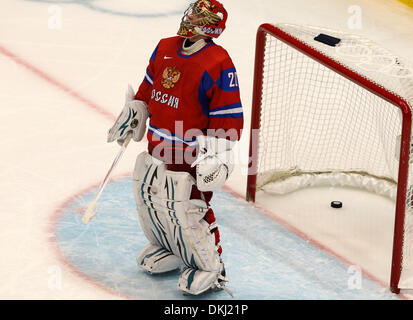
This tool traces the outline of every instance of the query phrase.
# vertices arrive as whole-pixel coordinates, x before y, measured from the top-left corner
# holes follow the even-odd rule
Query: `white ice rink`
[[[97,0],[93,1],[0,0],[0,145],[2,149],[0,164],[0,299],[124,299],[124,295],[92,281],[66,264],[55,244],[54,225],[57,216],[69,201],[86,190],[90,190],[102,180],[118,150],[118,144],[106,144],[106,133],[123,106],[124,95],[128,82],[137,88],[143,78],[149,57],[160,38],[175,35],[183,12],[190,1]],[[223,0],[229,15],[226,31],[216,42],[228,50],[237,69],[245,115],[245,131],[238,149],[239,163],[227,184],[228,189],[241,195],[245,194],[247,152],[256,30],[261,23],[283,22],[316,25],[365,35],[413,64],[413,10],[395,0],[256,0]],[[360,191],[336,190],[329,188],[318,193],[319,200],[328,204],[338,195],[347,206],[339,213],[326,212],[321,204],[315,203],[313,191],[299,191],[287,197],[277,198],[260,195],[257,203],[283,222],[292,230],[349,266],[359,266],[365,275],[387,290],[390,272],[394,204],[389,200]],[[147,147],[145,141],[131,144],[113,176],[118,177],[131,173],[136,155]],[[349,30],[349,21],[354,13],[354,5],[361,9],[362,28]]]

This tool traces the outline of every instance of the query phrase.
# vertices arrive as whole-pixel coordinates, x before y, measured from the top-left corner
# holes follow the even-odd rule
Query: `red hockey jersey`
[[[206,44],[202,49],[191,55],[183,55],[182,48],[184,38],[178,36],[160,40],[151,57],[144,78],[134,98],[145,101],[148,105],[150,116],[147,136],[149,143],[149,153],[156,147],[171,150],[196,148],[196,136],[200,134],[211,134],[211,130],[219,130],[218,136],[233,140],[239,139],[243,125],[243,114],[236,70],[226,50],[212,41]]]

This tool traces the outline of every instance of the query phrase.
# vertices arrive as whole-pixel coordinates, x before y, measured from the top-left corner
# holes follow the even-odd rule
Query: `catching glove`
[[[235,143],[226,139],[200,135],[196,138],[199,145],[199,148],[196,160],[192,163],[191,167],[196,166],[196,182],[197,188],[201,191],[214,191],[222,187],[232,172],[234,167],[233,160],[233,153],[232,148]]]

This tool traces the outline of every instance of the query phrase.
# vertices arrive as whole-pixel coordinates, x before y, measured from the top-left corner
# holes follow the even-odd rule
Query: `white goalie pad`
[[[143,137],[146,131],[146,122],[149,114],[147,105],[144,101],[136,100],[134,99],[135,95],[132,87],[129,84],[125,99],[125,104],[123,109],[111,129],[109,130],[107,138],[107,142],[112,142],[116,140],[119,144],[122,144],[128,132],[132,131],[132,137],[134,141],[139,142]]]
[[[172,271],[179,268],[182,264],[181,259],[176,256],[171,252],[165,249],[158,246],[152,244],[148,244],[139,254],[136,259],[139,266],[145,270],[152,274],[157,274]]]
[[[229,279],[225,275],[225,270],[224,265],[222,262],[220,272],[210,272],[201,270],[193,269],[189,267],[182,272],[178,282],[178,288],[183,291],[189,294],[193,295],[197,295],[201,294],[210,290],[218,290],[222,289],[226,291],[229,295],[233,296],[231,291],[225,286]]]
[[[190,196],[195,180],[188,172],[177,172],[166,170],[166,165],[144,151],[137,158],[133,177],[134,193],[141,226],[150,243],[166,249],[182,259],[183,263],[190,267],[208,271],[219,271],[220,265],[220,258],[215,245],[215,238],[211,231],[210,225],[203,218],[209,208],[204,201],[196,199],[190,200]]]

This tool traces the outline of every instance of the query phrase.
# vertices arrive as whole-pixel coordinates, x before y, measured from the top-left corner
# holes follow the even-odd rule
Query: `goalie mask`
[[[197,0],[195,3],[191,3],[187,10],[185,11],[177,34],[186,38],[190,38],[196,35],[203,35],[216,38],[224,31],[227,18],[227,12],[221,3],[215,0]]]

